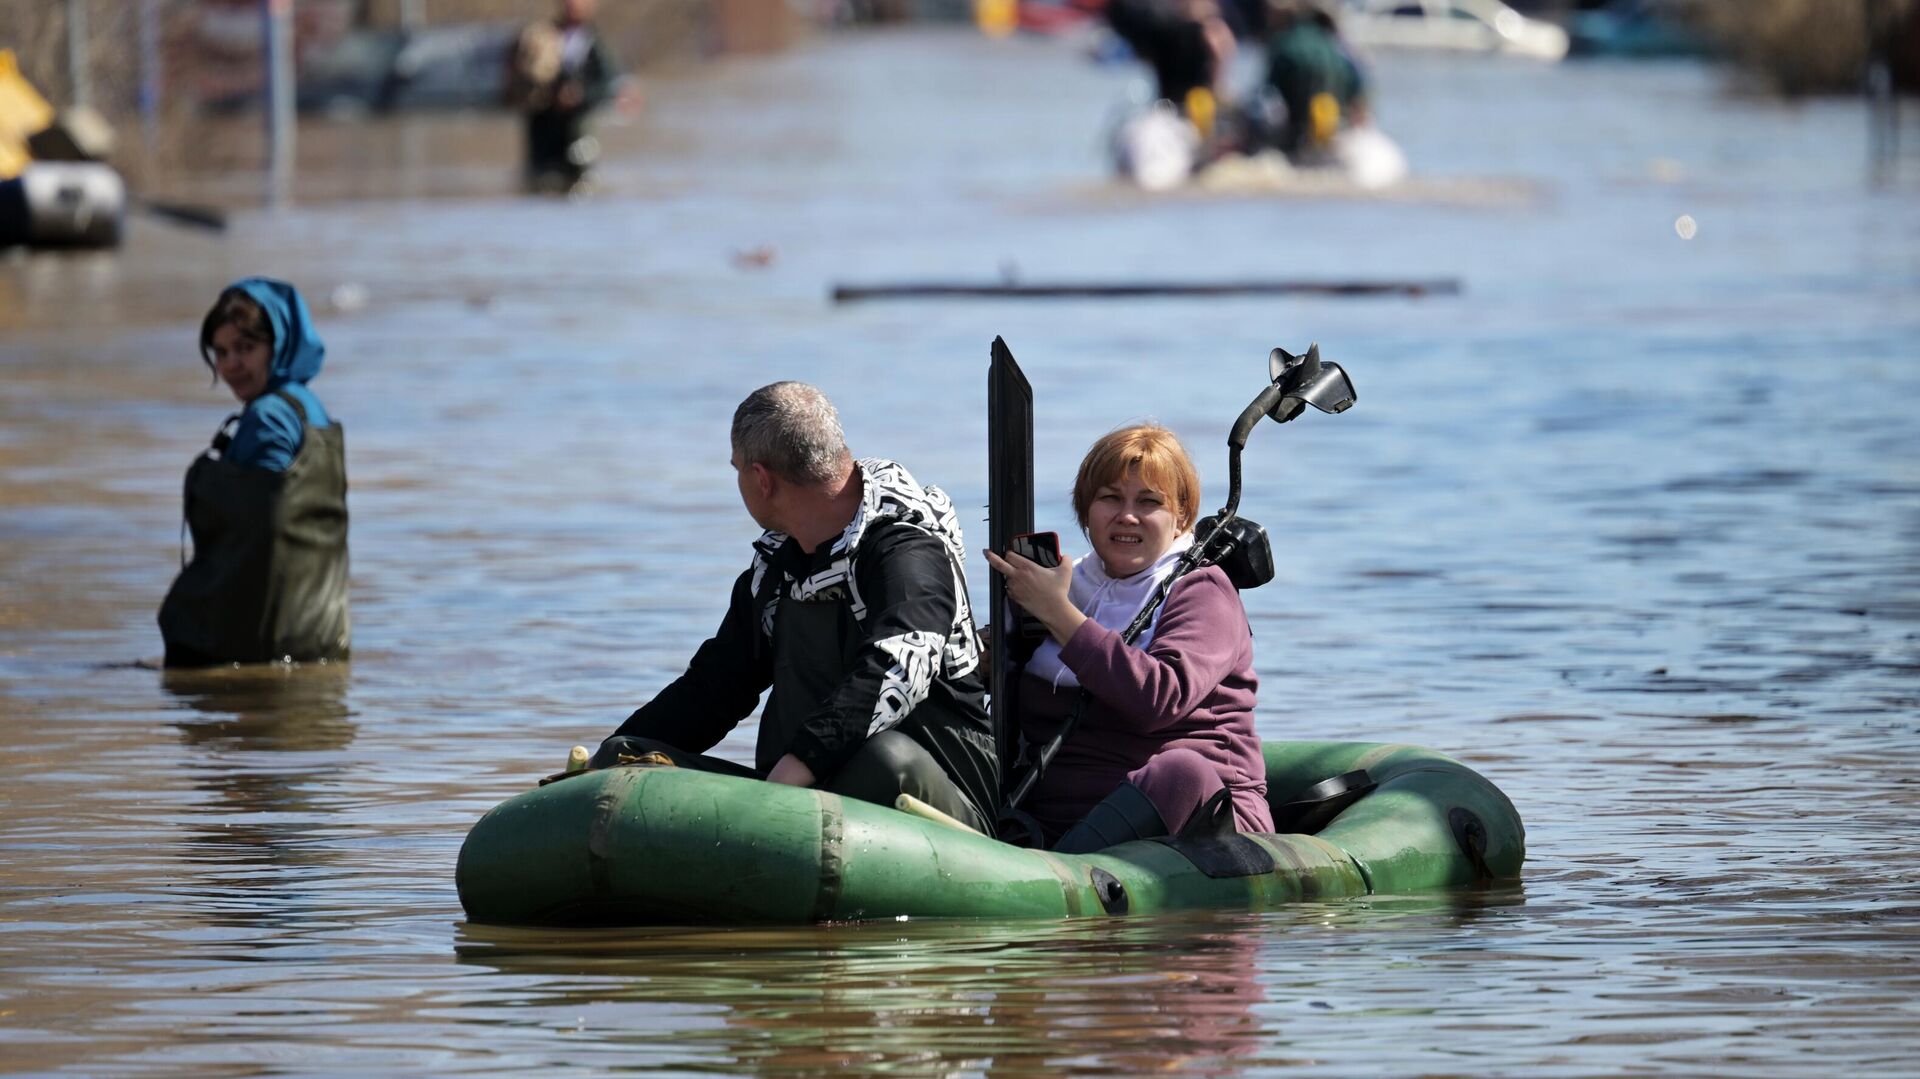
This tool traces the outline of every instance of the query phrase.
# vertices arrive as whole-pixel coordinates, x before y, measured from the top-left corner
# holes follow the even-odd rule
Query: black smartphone
[[[1050,568],[1059,565],[1061,560],[1058,536],[1054,531],[1016,534],[1009,540],[1009,553],[1017,554],[1043,567]]]
[[[1061,560],[1057,533],[1049,531],[1015,534],[1009,541],[1008,554],[1017,554],[1043,567],[1051,568],[1060,564]],[[1048,631],[1040,621],[1010,602],[1014,616],[1012,623],[1014,629],[1011,654],[1016,662],[1023,665],[1040,643],[1046,639]]]

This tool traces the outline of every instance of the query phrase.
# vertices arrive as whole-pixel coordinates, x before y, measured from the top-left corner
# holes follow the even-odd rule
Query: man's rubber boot
[[[1093,853],[1124,842],[1168,834],[1168,829],[1157,808],[1139,787],[1129,782],[1122,785],[1091,809],[1087,815],[1066,832],[1052,848],[1056,852],[1074,854]]]

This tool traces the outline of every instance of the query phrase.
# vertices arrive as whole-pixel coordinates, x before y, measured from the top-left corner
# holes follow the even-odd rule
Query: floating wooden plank
[[[835,304],[882,300],[913,299],[990,298],[1020,299],[1182,297],[1203,296],[1300,295],[1336,297],[1457,295],[1464,288],[1458,277],[1421,280],[1344,281],[1340,280],[1250,280],[1214,282],[1130,282],[988,283],[926,282],[871,285],[834,285],[831,296]]]

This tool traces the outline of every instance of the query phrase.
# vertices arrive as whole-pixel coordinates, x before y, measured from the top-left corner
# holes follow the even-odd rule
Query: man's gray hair
[[[757,462],[783,478],[795,482],[822,484],[843,478],[850,457],[837,412],[825,394],[814,386],[795,381],[782,381],[757,389],[738,406],[732,420],[731,441],[743,467]]]

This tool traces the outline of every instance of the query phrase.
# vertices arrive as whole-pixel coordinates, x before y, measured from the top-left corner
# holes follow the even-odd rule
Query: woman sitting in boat
[[[1087,697],[1081,717],[1021,808],[1034,817],[1053,850],[1082,854],[1127,841],[1175,832],[1222,790],[1230,792],[1235,824],[1242,831],[1272,831],[1263,757],[1253,720],[1257,686],[1250,629],[1237,591],[1219,567],[1200,568],[1180,578],[1133,645],[1121,637],[1193,542],[1201,495],[1197,471],[1173,432],[1153,424],[1122,428],[1096,441],[1081,464],[1072,495],[1076,515],[1093,554],[1049,569],[1016,554],[986,554],[991,567],[1006,578],[1009,598],[1045,626],[1048,636],[1027,663],[1017,691],[1017,722],[1028,745],[1046,745],[1067,721],[1083,692]]]
[[[184,515],[193,539],[193,555],[170,588],[158,614],[169,668],[243,662],[324,660],[347,657],[349,641],[346,481],[343,432],[307,384],[318,374],[326,353],[303,300],[292,284],[251,276],[226,288],[203,320],[199,347],[204,361],[245,407],[224,422],[212,443],[194,462],[186,475]]]

